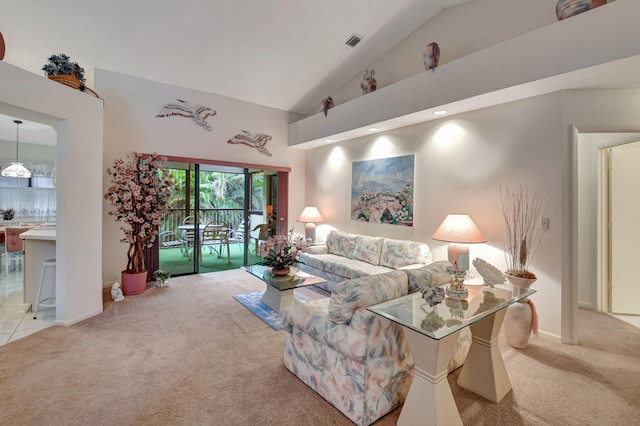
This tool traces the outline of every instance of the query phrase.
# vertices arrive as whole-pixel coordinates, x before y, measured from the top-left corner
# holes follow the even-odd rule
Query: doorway
[[[602,301],[602,310],[612,314],[627,316],[635,316],[640,321],[640,281],[637,277],[636,263],[640,253],[640,223],[637,219],[640,203],[636,197],[640,188],[640,171],[637,166],[640,162],[640,141],[606,148],[601,151],[600,171],[602,194],[599,201],[602,220],[600,224],[601,233],[602,267],[600,290]]]
[[[287,188],[279,188],[277,176],[284,172],[254,165],[219,163],[203,160],[169,158],[165,165],[174,177],[175,186],[169,201],[168,211],[163,218],[158,240],[150,254],[149,270],[164,269],[174,276],[203,273],[234,269],[261,261],[258,248],[260,242],[277,232],[275,219],[279,214],[278,195]]]

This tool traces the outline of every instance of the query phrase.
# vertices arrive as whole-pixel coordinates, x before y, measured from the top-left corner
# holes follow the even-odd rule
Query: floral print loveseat
[[[432,259],[428,245],[420,242],[401,240],[347,233],[338,231],[331,231],[327,237],[326,244],[307,248],[300,256],[299,270],[324,278],[327,282],[318,286],[329,292],[341,281],[389,272],[397,269],[416,268],[431,263]]]
[[[335,286],[330,297],[304,303],[297,302],[285,309],[283,315],[284,343],[284,363],[287,368],[310,387],[358,425],[369,425],[404,402],[413,376],[413,360],[401,326],[366,310],[368,306],[400,297],[425,285],[441,285],[449,278],[444,272],[450,264],[446,261],[433,263],[420,269],[402,270],[344,281]],[[471,343],[471,335],[467,327],[461,332],[454,355],[449,364],[449,372],[461,366],[465,359]]]

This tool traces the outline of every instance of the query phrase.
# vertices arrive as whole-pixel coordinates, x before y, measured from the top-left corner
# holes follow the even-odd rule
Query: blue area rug
[[[276,330],[282,330],[282,314],[276,312],[266,305],[260,300],[264,292],[262,291],[257,291],[233,296],[235,299],[247,308],[271,327]],[[309,300],[295,293],[294,294],[296,299],[302,302],[308,301]]]

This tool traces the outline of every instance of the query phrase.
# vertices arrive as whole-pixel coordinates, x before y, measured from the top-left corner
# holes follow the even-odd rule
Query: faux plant
[[[15,215],[15,212],[13,208],[11,208],[1,211],[2,216],[3,220],[13,220]]]
[[[260,245],[260,254],[264,260],[258,264],[271,267],[276,270],[280,270],[288,268],[303,262],[299,262],[299,255],[306,246],[303,236],[293,236],[293,228],[288,235],[278,235],[271,237],[266,241]]]
[[[153,272],[153,278],[157,280],[159,279],[162,283],[164,285],[166,281],[168,281],[171,276],[170,272],[169,272],[165,270],[159,269]]]
[[[528,270],[530,264],[539,246],[543,236],[543,231],[540,226],[541,220],[546,213],[550,200],[550,192],[543,196],[537,192],[524,185],[520,184],[514,189],[500,187],[501,199],[500,205],[497,205],[504,218],[507,241],[505,247],[505,255],[507,267],[506,274],[523,278],[536,279],[535,274]]]
[[[77,62],[71,62],[69,56],[61,53],[62,54],[53,54],[48,59],[49,62],[42,67],[42,69],[45,73],[46,76],[65,75],[75,75],[81,83],[85,83],[84,70]]]
[[[127,254],[128,258],[126,272],[134,273],[145,272],[144,253],[144,248],[152,246],[158,234],[161,219],[167,209],[167,201],[170,195],[173,183],[173,179],[168,170],[164,169],[165,157],[160,157],[154,154],[147,157],[134,152],[126,160],[116,159],[112,167],[107,170],[107,174],[111,177],[111,183],[103,198],[111,202],[113,210],[108,213],[124,224],[121,228],[126,236],[119,241],[129,243],[129,248]]]

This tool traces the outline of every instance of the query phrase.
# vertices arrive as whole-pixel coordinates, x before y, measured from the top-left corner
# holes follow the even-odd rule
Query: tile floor
[[[55,317],[55,309],[41,310],[38,314],[38,319],[34,320],[29,304],[23,304],[23,277],[21,268],[17,268],[7,274],[3,263],[0,273],[0,346],[12,341],[22,338],[48,327],[54,325]]]

